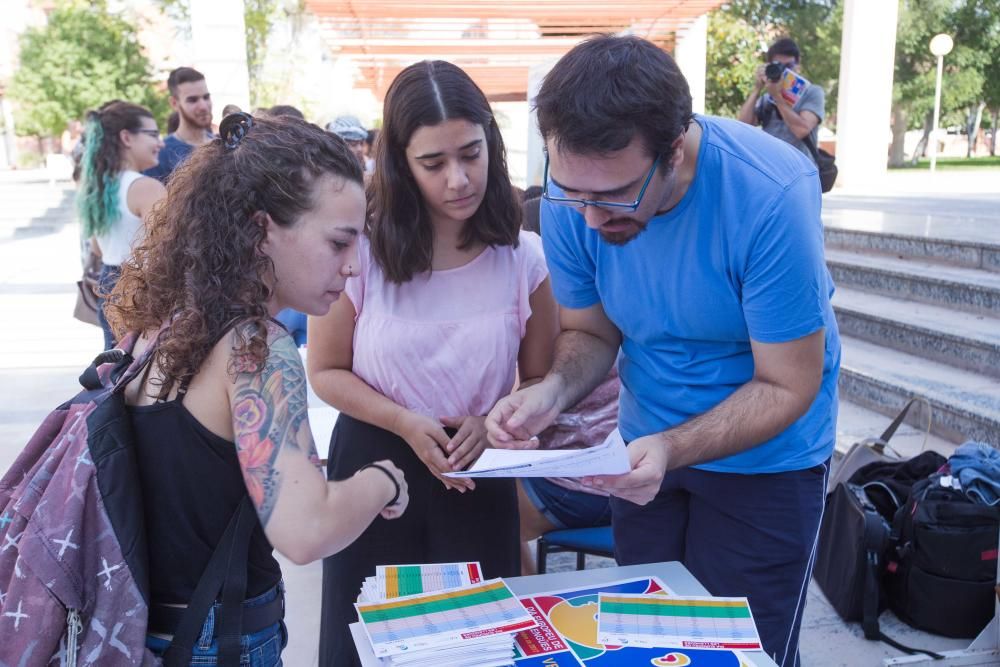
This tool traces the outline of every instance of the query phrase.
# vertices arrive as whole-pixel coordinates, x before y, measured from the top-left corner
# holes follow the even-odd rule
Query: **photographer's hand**
[[[765,85],[767,92],[777,106],[790,106],[783,96],[782,93],[782,81],[772,81],[768,80]]]
[[[763,89],[767,82],[765,74],[766,65],[760,65],[755,72],[754,81],[754,89],[756,94],[759,95],[762,89]]]

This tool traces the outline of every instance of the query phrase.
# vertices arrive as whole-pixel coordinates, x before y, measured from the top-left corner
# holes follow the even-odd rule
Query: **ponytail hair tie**
[[[225,147],[230,150],[235,149],[253,126],[254,120],[250,114],[243,112],[237,112],[227,115],[222,121],[219,128],[220,136]]]

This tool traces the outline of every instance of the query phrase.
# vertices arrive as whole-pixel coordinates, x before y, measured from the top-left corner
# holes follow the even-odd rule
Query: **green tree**
[[[147,106],[162,123],[168,111],[166,100],[154,87],[150,64],[138,42],[135,27],[119,16],[108,11],[105,0],[60,2],[49,16],[46,27],[28,29],[21,37],[20,66],[13,78],[10,95],[17,102],[16,121],[18,132],[23,135],[50,136],[60,134],[70,120],[82,118],[86,111],[116,98]]]
[[[275,0],[244,0],[244,18],[251,105],[255,107],[267,107],[282,101],[281,86],[276,86],[265,81],[264,72],[265,57],[267,53],[268,41],[275,23],[280,20],[288,21],[293,31],[300,29],[305,7],[304,0],[298,0],[292,3]]]
[[[711,114],[728,117],[735,117],[746,98],[755,70],[761,63],[761,41],[759,33],[741,17],[724,10],[716,10],[709,15],[707,35],[707,54],[706,111]]]
[[[983,46],[989,31],[965,23],[980,10],[981,0],[901,0],[897,27],[892,116],[893,139],[890,154],[890,166],[900,166],[904,163],[903,140],[907,130],[923,128],[924,136],[911,159],[915,162],[923,153],[931,132],[936,74],[936,57],[929,52],[929,42],[934,35],[944,32],[953,36],[955,43],[953,51],[945,57],[944,78],[941,107],[942,118],[951,121],[954,113],[978,104],[982,96],[986,70],[992,57]],[[963,112],[958,124],[964,125],[967,112]]]

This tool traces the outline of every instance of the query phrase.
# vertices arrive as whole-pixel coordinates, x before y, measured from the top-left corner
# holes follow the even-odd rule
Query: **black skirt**
[[[392,521],[378,517],[356,541],[341,552],[323,560],[323,594],[319,662],[321,667],[352,667],[360,664],[348,627],[357,617],[353,606],[365,577],[374,576],[376,565],[413,564],[439,562],[480,561],[486,579],[520,575],[519,522],[515,481],[511,479],[477,479],[475,490],[464,493],[446,489],[428,470],[405,441],[392,433],[341,413],[332,435],[329,454],[328,479],[339,480],[349,478],[365,464],[388,458],[404,472],[409,492],[409,504],[403,516]]]

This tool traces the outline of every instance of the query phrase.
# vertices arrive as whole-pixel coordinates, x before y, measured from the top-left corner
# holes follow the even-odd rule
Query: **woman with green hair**
[[[104,333],[105,350],[114,347],[115,338],[104,312],[104,303],[120,276],[121,266],[131,255],[132,247],[144,237],[143,221],[153,207],[166,193],[164,186],[155,179],[143,176],[141,172],[158,164],[158,152],[164,146],[156,123],[149,109],[116,99],[87,114],[83,155],[81,161],[81,176],[77,201],[84,237],[90,239],[92,249],[102,260],[98,317]]]

